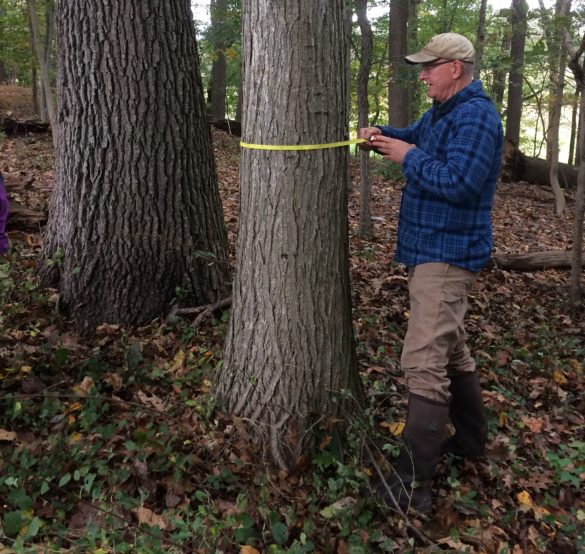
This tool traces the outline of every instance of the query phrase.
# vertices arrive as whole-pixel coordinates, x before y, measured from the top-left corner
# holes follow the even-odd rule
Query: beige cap
[[[405,61],[412,64],[418,64],[431,62],[441,58],[449,60],[458,60],[466,62],[475,62],[475,51],[471,42],[465,37],[456,33],[442,33],[434,36],[421,50],[421,51],[405,57]]]

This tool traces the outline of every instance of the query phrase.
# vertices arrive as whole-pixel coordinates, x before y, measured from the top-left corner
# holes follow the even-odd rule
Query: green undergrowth
[[[0,264],[0,299],[3,304],[0,335],[0,542],[7,552],[245,552],[299,553],[440,552],[585,552],[582,485],[585,474],[585,447],[583,423],[583,341],[576,335],[560,334],[551,319],[524,319],[519,306],[516,323],[503,333],[490,331],[489,325],[500,325],[501,313],[488,314],[479,297],[471,302],[472,340],[484,384],[490,429],[490,455],[477,463],[442,459],[436,481],[436,510],[430,521],[413,517],[407,522],[371,494],[377,466],[387,471],[385,458],[392,459],[398,448],[396,435],[404,418],[406,391],[399,369],[400,339],[406,326],[404,281],[391,282],[395,307],[357,304],[354,313],[359,365],[371,405],[366,415],[348,414],[349,426],[342,435],[328,422],[319,427],[313,451],[297,470],[286,473],[269,466],[262,460],[261,447],[249,440],[245,423],[218,410],[210,390],[219,364],[228,313],[196,328],[187,319],[131,330],[109,325],[100,326],[91,340],[82,340],[57,313],[57,292],[39,287],[34,273],[33,252],[22,249]],[[373,260],[375,251],[359,253]]]

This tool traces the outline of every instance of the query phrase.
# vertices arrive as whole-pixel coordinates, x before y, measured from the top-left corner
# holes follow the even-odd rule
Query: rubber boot
[[[472,459],[481,457],[485,455],[485,444],[487,439],[488,427],[484,409],[479,376],[477,372],[452,376],[449,389],[452,395],[449,413],[452,422],[455,428],[455,434],[444,442],[441,448],[441,454],[451,454],[459,457]]]
[[[394,472],[387,480],[388,486],[402,510],[406,511],[411,510],[423,514],[428,514],[432,509],[432,499],[431,490],[432,482],[444,437],[445,429],[448,417],[448,404],[432,401],[420,396],[411,394],[409,400],[407,421],[402,435],[405,443],[394,466]],[[388,505],[392,506],[393,502],[386,487],[379,485],[377,489],[384,498]]]

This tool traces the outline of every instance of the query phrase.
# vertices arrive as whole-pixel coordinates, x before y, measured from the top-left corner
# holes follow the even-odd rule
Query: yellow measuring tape
[[[244,142],[240,142],[240,146],[243,148],[261,150],[297,151],[306,150],[313,150],[339,147],[352,145],[366,142],[366,139],[354,139],[352,140],[320,144],[298,145],[275,145],[253,144]]]

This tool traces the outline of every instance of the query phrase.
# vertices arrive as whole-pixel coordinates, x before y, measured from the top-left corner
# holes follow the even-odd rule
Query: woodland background
[[[52,196],[69,205],[66,193],[91,174],[93,183],[117,182],[131,192],[148,161],[133,161],[131,141],[120,147],[129,172],[123,176],[91,171],[109,164],[99,157],[94,166],[82,165],[93,156],[84,137],[100,133],[98,96],[84,98],[84,80],[75,91],[81,115],[71,128],[88,131],[76,135],[67,129],[65,106],[75,106],[60,67],[73,79],[97,27],[83,25],[88,14],[67,12],[65,2],[0,0],[0,163],[12,205],[8,229],[13,248],[0,266],[0,551],[13,552],[434,552],[585,552],[583,481],[585,474],[585,320],[581,299],[580,156],[582,70],[583,3],[527,4],[519,0],[496,12],[489,4],[470,1],[349,3],[344,13],[348,41],[347,122],[354,131],[359,121],[405,125],[428,107],[428,99],[400,58],[438,32],[459,31],[478,43],[480,76],[503,116],[508,146],[494,206],[495,262],[482,273],[470,300],[468,333],[481,373],[490,424],[489,456],[478,463],[443,460],[435,485],[437,510],[431,521],[398,514],[369,494],[369,481],[397,448],[407,398],[398,360],[409,313],[405,271],[392,260],[402,177],[397,166],[351,151],[348,170],[349,272],[356,369],[368,409],[356,410],[346,389],[331,395],[339,407],[310,424],[311,443],[290,463],[280,464],[260,426],[232,407],[247,403],[254,411],[257,402],[235,387],[232,397],[218,374],[249,355],[233,337],[226,352],[232,301],[228,291],[198,296],[186,284],[174,283],[156,316],[129,322],[127,298],[135,298],[142,282],[147,291],[149,274],[139,257],[120,264],[115,251],[108,251],[104,273],[94,273],[85,282],[102,281],[106,290],[70,290],[70,276],[82,275],[99,253],[90,243],[100,238],[100,230],[46,253],[59,225],[46,229]],[[203,291],[241,267],[236,256],[236,236],[251,233],[239,196],[258,167],[253,158],[242,162],[239,140],[242,119],[252,118],[242,71],[242,6],[235,0],[213,0],[208,20],[196,22],[199,55],[181,52],[201,76],[201,102],[179,105],[174,125],[188,127],[187,111],[200,115],[188,132],[209,171],[188,173],[193,183],[209,182],[218,189],[226,228],[225,273],[199,282]],[[118,312],[81,312],[77,304],[115,304],[116,273],[135,274]],[[58,54],[56,20],[62,36],[78,38],[79,58]],[[100,196],[103,187],[86,187],[80,197],[100,201],[112,212],[123,199]],[[156,0],[144,0],[146,8],[131,15],[140,22],[161,8]],[[206,247],[191,260],[201,274],[210,263]],[[212,130],[209,145],[192,134],[199,122]],[[113,33],[112,43],[141,44],[134,34]],[[300,442],[291,426],[282,438],[294,453]],[[283,392],[292,400],[310,392],[299,385]],[[117,218],[132,221],[143,204],[137,204]],[[76,248],[91,255],[68,264]],[[153,28],[164,36],[168,14]],[[88,11],[107,11],[100,2],[89,2]],[[318,0],[323,11],[340,3]],[[179,164],[168,149],[165,165]],[[164,90],[167,73],[153,80]],[[272,77],[287,86],[276,65]],[[336,424],[340,418],[349,422],[342,434]],[[116,18],[124,25],[128,16],[122,9]],[[47,273],[61,278],[48,283]]]

